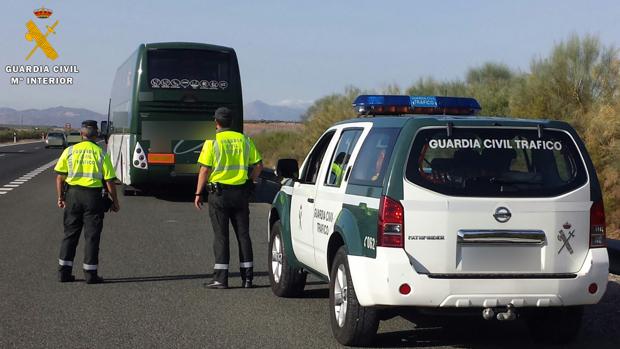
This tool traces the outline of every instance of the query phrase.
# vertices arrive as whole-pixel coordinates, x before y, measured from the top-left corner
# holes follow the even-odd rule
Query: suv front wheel
[[[361,346],[369,345],[374,338],[378,329],[379,321],[378,312],[374,309],[361,306],[357,299],[355,289],[350,274],[346,247],[342,246],[337,252],[331,268],[329,288],[330,302],[330,317],[331,327],[334,335],[339,342],[344,345]]]
[[[292,297],[299,296],[304,290],[306,281],[307,273],[299,268],[295,268],[291,266],[285,251],[282,238],[280,221],[276,221],[271,230],[271,236],[269,242],[269,248],[270,252],[268,261],[269,271],[269,276],[272,292],[279,297]]]

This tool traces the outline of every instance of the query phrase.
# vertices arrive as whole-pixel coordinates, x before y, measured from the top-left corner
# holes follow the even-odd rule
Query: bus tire
[[[359,304],[351,277],[348,262],[346,246],[341,246],[337,252],[331,267],[329,287],[329,305],[330,321],[333,334],[339,343],[348,346],[366,346],[372,343],[377,332],[380,320],[379,315],[377,310],[369,307],[364,307]]]
[[[280,221],[278,220],[273,224],[269,241],[269,245],[268,262],[269,276],[272,292],[279,297],[296,297],[302,294],[305,287],[307,274],[300,268],[295,268],[290,265],[283,242],[282,238]]]

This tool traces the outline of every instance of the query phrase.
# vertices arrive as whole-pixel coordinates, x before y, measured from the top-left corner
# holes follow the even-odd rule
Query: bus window
[[[213,90],[226,90],[230,81],[230,54],[205,50],[185,49],[153,49],[148,51],[147,66],[148,64],[148,79],[152,88],[192,89]]]

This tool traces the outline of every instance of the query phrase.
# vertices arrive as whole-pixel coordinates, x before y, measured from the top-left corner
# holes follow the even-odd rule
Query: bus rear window
[[[191,49],[153,49],[148,51],[147,65],[149,85],[154,89],[190,89],[213,90],[227,90],[230,80],[230,54],[205,50]]]
[[[547,197],[560,195],[575,189],[585,184],[587,180],[586,170],[578,150],[570,136],[562,131],[544,130],[540,139],[537,129],[455,128],[452,137],[447,137],[446,128],[434,128],[420,131],[413,143],[406,170],[406,179],[425,188],[447,195],[477,197]]]

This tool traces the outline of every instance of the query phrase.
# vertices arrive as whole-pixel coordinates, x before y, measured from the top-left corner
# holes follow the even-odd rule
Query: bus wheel
[[[136,196],[139,194],[139,190],[131,186],[125,185],[123,185],[122,192],[124,196]]]

